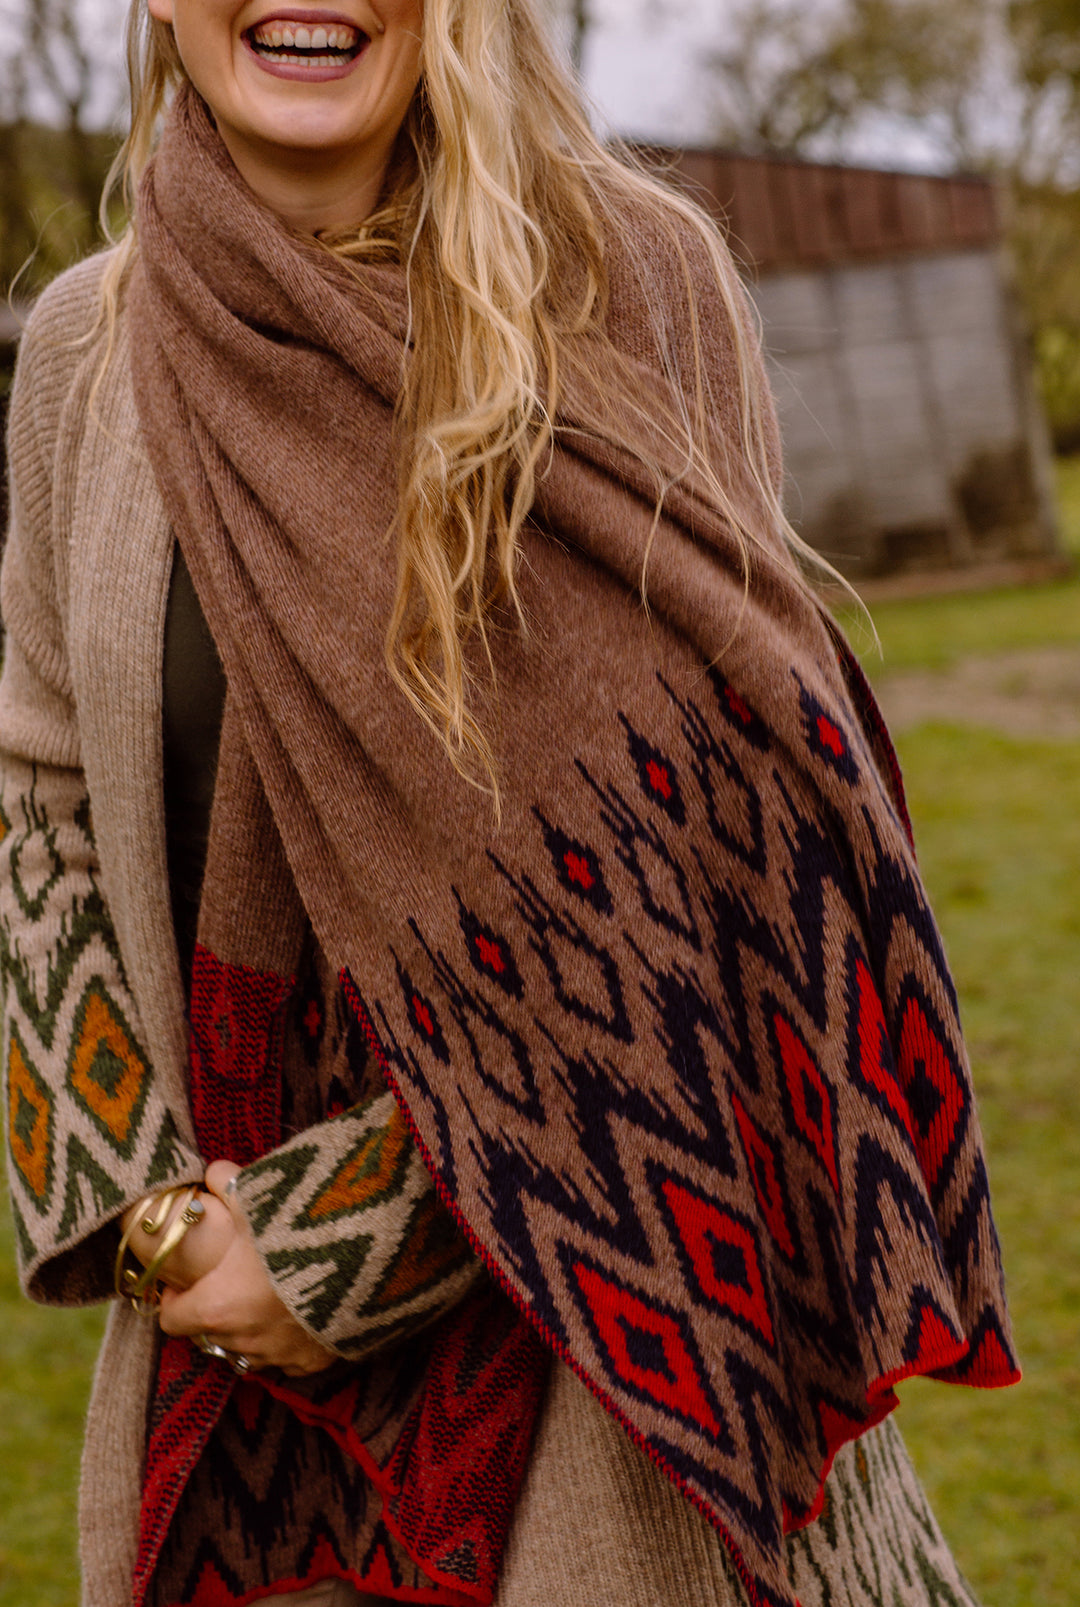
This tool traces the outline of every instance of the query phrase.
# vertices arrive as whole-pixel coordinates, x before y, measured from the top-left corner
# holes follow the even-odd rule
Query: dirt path
[[[1080,740],[1080,645],[1073,647],[1052,647],[961,659],[945,672],[915,671],[881,675],[875,684],[888,724],[898,731],[927,720],[947,720],[992,727],[1011,736]]]

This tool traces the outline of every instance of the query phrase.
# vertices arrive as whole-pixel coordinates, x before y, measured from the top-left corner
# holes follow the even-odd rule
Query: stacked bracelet
[[[168,1258],[178,1246],[190,1228],[203,1216],[205,1210],[197,1184],[186,1188],[170,1188],[155,1196],[147,1196],[139,1203],[130,1226],[122,1236],[115,1263],[114,1280],[117,1295],[128,1300],[139,1315],[154,1315],[160,1302],[159,1274]],[[153,1237],[165,1227],[164,1236],[151,1261],[139,1270],[123,1265],[137,1224],[147,1236]],[[178,1195],[184,1195],[179,1211],[173,1216],[173,1207]]]
[[[142,1231],[149,1236],[155,1235],[166,1221],[179,1191],[174,1187],[156,1195],[148,1195],[139,1201],[129,1226],[123,1234],[117,1252],[114,1269],[114,1287],[118,1296],[128,1299],[129,1287],[141,1274],[141,1265],[137,1272],[124,1266],[132,1234],[141,1221]]]

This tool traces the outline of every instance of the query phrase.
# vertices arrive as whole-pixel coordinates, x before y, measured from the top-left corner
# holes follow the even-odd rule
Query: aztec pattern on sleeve
[[[481,1274],[481,1265],[438,1198],[392,1093],[385,1093],[296,1138],[246,1169],[238,1181],[238,1194],[279,1295],[322,1343],[356,1360],[440,1314],[464,1294]]]
[[[320,952],[302,969],[288,1007],[281,1057],[282,1110],[280,1131],[293,1135],[245,1167],[237,1181],[237,1195],[279,1296],[322,1343],[355,1361],[397,1341],[458,1303],[481,1275],[481,1265],[437,1195],[399,1109],[367,1051],[366,1044]],[[227,1009],[232,1043],[252,1035],[253,1020],[241,1024],[236,987],[251,980],[236,968],[220,967],[202,952],[198,974],[230,977],[235,985],[226,993],[213,986],[205,991],[214,1021],[196,1035],[207,1045],[193,1089],[199,1115],[222,1035],[216,1024]],[[221,1066],[219,1107],[236,1083],[236,1068]],[[267,1074],[272,1080],[278,1068],[268,1061]]]
[[[112,1290],[112,1244],[103,1243],[100,1255],[85,1254],[84,1242],[146,1192],[202,1176],[202,1163],[181,1143],[173,1117],[154,1094],[153,1074],[98,880],[89,802],[81,772],[6,759],[0,796],[0,957],[4,994],[4,1104],[11,1191],[20,1269],[30,1295],[52,1301],[75,1302],[102,1299]]]
[[[289,979],[222,961],[197,944],[192,974],[189,1053],[190,1097],[201,1154],[245,1163],[237,1189],[281,1298],[321,1341],[361,1366],[341,1366],[299,1383],[253,1376],[239,1406],[269,1389],[306,1424],[325,1430],[372,1477],[413,1560],[442,1582],[426,1600],[457,1601],[454,1582],[464,1576],[488,1600],[516,1488],[522,1474],[548,1359],[538,1339],[491,1284],[444,1206],[320,953]],[[162,1345],[149,1420],[133,1607],[141,1607],[169,1535],[169,1570],[180,1579],[203,1569],[204,1534],[187,1493],[219,1424],[234,1415],[236,1378],[226,1364],[204,1355],[186,1338],[167,1338]],[[335,1533],[351,1522],[348,1484],[321,1487],[322,1523]],[[288,1577],[317,1577],[323,1554],[314,1557],[297,1529]],[[263,1430],[252,1419],[246,1438],[252,1452]],[[195,1600],[232,1600],[200,1590]]]

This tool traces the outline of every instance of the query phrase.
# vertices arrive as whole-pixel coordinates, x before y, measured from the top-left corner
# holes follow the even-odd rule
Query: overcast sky
[[[661,143],[708,144],[712,135],[714,106],[704,60],[723,41],[725,17],[732,13],[732,0],[591,0],[595,24],[588,41],[584,64],[586,87],[601,116],[616,133]],[[941,162],[941,151],[929,130],[924,135],[906,125],[900,128],[879,116],[845,140],[844,159],[889,167],[936,168]],[[810,12],[835,9],[835,0],[803,0]]]

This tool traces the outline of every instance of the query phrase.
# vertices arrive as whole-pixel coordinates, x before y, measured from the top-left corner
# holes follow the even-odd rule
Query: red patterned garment
[[[165,1607],[231,1607],[335,1576],[390,1599],[458,1607],[490,1600],[545,1378],[548,1354],[510,1302],[485,1281],[456,1311],[385,1355],[360,1365],[343,1363],[304,1381],[291,1381],[274,1372],[241,1379],[183,1339],[164,1339],[151,1411],[134,1603],[150,1601]],[[248,1162],[275,1148],[283,1136],[359,1102],[371,1084],[371,1068],[360,1034],[350,1031],[339,1001],[326,1008],[319,967],[310,958],[299,983],[221,965],[197,947],[191,989],[191,1097],[202,1154]]]

